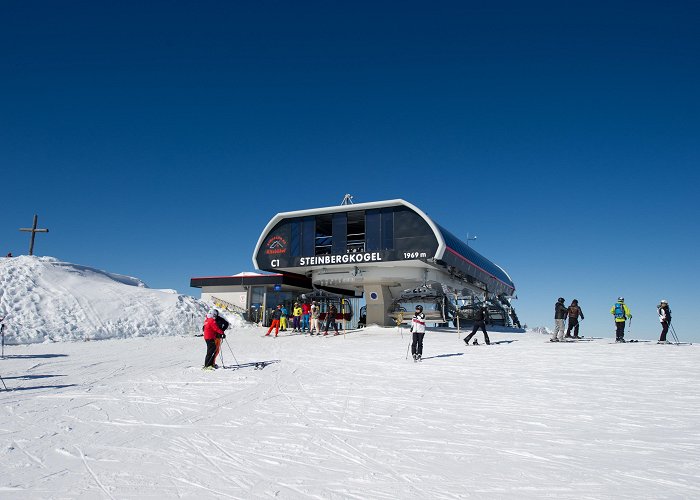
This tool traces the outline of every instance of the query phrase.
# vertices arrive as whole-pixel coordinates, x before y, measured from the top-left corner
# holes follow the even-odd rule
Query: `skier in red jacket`
[[[204,370],[214,370],[214,363],[216,352],[216,338],[225,338],[225,334],[217,324],[215,319],[212,314],[208,314],[203,326],[204,337],[207,347],[207,351],[205,359]]]

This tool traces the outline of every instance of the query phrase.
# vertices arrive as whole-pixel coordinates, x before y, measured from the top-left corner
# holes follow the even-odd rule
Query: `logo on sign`
[[[274,236],[267,240],[265,253],[269,255],[274,255],[286,253],[287,247],[287,243],[285,239],[280,236]]]

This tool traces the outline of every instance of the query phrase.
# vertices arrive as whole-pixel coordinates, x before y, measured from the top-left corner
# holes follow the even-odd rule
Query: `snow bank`
[[[51,257],[20,257],[0,259],[0,316],[8,315],[6,321],[6,343],[34,343],[48,341],[62,341],[192,334],[198,331],[207,306],[202,302],[191,297],[167,291],[149,289],[141,279],[107,272],[90,267],[63,262]]]

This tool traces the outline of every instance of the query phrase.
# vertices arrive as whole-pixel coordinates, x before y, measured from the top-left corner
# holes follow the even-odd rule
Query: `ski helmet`
[[[572,304],[578,304],[578,300],[577,299],[573,299],[572,302]]]
[[[421,305],[417,305],[415,309],[420,312],[424,311],[423,310],[423,306]]]
[[[624,297],[618,297],[618,302],[624,302]]]
[[[561,298],[558,298],[558,302],[563,303],[565,302],[565,299],[563,297],[559,297]]]
[[[213,309],[211,312],[212,317],[218,317],[219,315],[219,311],[217,309]]]
[[[663,299],[659,302],[662,304],[668,304],[668,301],[664,299]]]

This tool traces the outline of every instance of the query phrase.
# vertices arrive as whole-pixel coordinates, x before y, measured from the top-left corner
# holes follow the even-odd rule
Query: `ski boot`
[[[473,345],[481,345],[478,343],[478,339],[475,339],[472,344]]]

